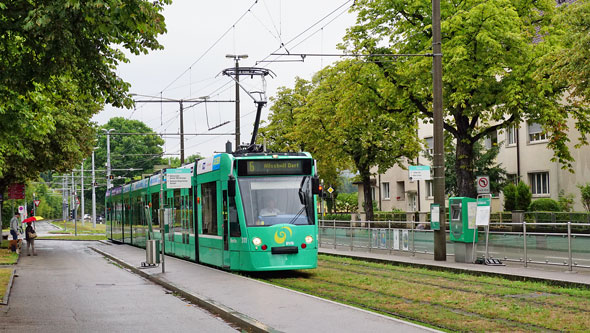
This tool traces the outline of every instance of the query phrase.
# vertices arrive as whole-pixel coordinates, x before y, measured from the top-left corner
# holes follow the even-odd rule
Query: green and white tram
[[[308,269],[317,267],[318,236],[316,198],[319,188],[314,161],[309,153],[283,153],[279,154],[261,153],[224,153],[180,167],[191,171],[190,185],[183,188],[168,188],[169,183],[158,174],[134,183],[108,191],[106,196],[107,216],[107,235],[109,239],[144,248],[147,239],[161,239],[158,210],[163,209],[164,236],[165,252],[178,257],[231,270],[254,271]],[[160,194],[165,199],[160,207]]]

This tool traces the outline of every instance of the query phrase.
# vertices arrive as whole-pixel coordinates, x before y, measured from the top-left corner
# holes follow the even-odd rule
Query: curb
[[[250,332],[281,332],[259,321],[244,314],[240,313],[213,300],[188,292],[173,284],[143,271],[128,263],[112,255],[91,246],[89,246],[90,249],[114,261],[135,273],[173,292],[178,294],[192,303],[213,314],[222,318],[227,321],[240,327],[240,328]]]
[[[590,289],[590,285],[572,281],[567,281],[538,277],[519,275],[512,273],[488,272],[481,270],[471,270],[466,268],[448,267],[423,263],[419,263],[403,261],[392,259],[371,258],[369,257],[357,256],[353,254],[346,254],[323,252],[318,251],[318,253],[330,256],[341,257],[378,263],[409,266],[419,268],[424,268],[434,270],[449,272],[468,274],[472,275],[500,277],[510,280],[540,282],[552,285],[567,287],[572,287],[584,289]]]
[[[12,273],[7,286],[6,289],[2,302],[0,302],[0,305],[8,305],[9,298],[11,289],[13,282],[16,270],[13,267],[12,272]]]

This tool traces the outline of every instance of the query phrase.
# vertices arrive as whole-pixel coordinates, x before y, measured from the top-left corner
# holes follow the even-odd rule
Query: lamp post
[[[236,107],[235,114],[235,145],[237,151],[240,144],[240,110],[239,77],[239,60],[248,58],[247,54],[239,55],[227,54],[225,58],[235,59],[235,82],[236,80],[235,89],[235,109]]]
[[[106,134],[107,138],[107,163],[107,190],[111,188],[111,171],[110,152],[110,133],[116,129],[111,129],[107,130],[103,129],[103,130]]]

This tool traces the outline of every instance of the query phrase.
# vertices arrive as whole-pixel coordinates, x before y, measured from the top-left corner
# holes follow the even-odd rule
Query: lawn
[[[73,234],[68,234],[64,235],[46,236],[41,236],[37,239],[44,240],[56,239],[65,240],[84,240],[88,241],[107,240],[106,235],[102,234],[78,234],[78,236],[74,236]]]
[[[360,260],[330,256],[320,255],[317,270],[259,274],[254,276],[271,283],[390,316],[404,319],[447,331],[486,331],[503,332],[526,331],[590,331],[590,288],[567,288],[537,282],[517,281],[496,277],[472,275],[387,264],[371,263]]]
[[[9,249],[5,248],[0,248],[0,265],[11,265],[16,263],[18,259],[18,254],[15,253],[17,252],[11,252]]]
[[[75,231],[77,229],[78,234],[106,234],[106,224],[96,224],[96,228],[92,228],[92,222],[86,221],[83,226],[81,222],[77,222],[75,226],[74,221],[68,221],[66,226],[66,222],[62,221],[55,221],[51,223],[61,228],[62,230],[51,231],[50,233],[55,234],[71,233],[72,235]]]
[[[0,301],[2,301],[6,292],[6,290],[12,274],[12,268],[0,268]]]

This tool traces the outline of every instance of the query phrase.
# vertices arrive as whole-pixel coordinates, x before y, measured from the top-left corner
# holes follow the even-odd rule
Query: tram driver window
[[[201,194],[202,216],[202,233],[212,235],[218,235],[217,212],[217,189],[216,182],[211,182],[209,183],[205,183],[201,185]]]

